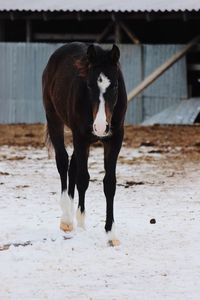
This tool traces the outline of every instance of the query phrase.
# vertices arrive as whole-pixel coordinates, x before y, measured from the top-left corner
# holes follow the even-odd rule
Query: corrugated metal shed
[[[41,82],[42,71],[50,55],[59,45],[51,44],[47,47],[43,44],[33,44],[27,45],[24,43],[0,43],[0,87],[0,123],[32,123],[43,122],[45,121],[43,105],[42,105]]]
[[[185,100],[173,105],[161,112],[143,122],[144,125],[165,124],[192,124],[196,121],[195,120],[200,112],[200,99],[198,98],[193,98],[195,99],[191,99]]]
[[[143,118],[146,119],[156,114],[170,106],[180,101],[188,98],[187,83],[187,69],[185,57],[176,63],[160,77],[143,92]],[[145,78],[174,54],[182,49],[183,45],[146,45],[143,47],[144,67],[144,78]]]
[[[172,1],[166,0],[97,0],[93,1],[89,0],[41,0],[36,0],[32,1],[28,0],[0,0],[0,11],[64,11],[94,11],[98,12],[102,11],[129,12],[139,12],[137,11],[146,12],[152,11],[156,12],[161,11],[161,12],[168,11],[193,11],[191,10],[200,11],[200,0],[176,0]]]

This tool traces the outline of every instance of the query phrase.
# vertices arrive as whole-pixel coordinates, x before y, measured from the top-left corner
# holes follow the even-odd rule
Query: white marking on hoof
[[[61,195],[60,204],[62,212],[61,220],[60,225],[60,229],[66,232],[68,231],[72,231],[74,226],[73,227],[74,215],[74,203],[72,198],[68,195],[67,191],[63,191]]]
[[[79,206],[76,213],[77,221],[77,225],[82,228],[85,229],[85,212],[83,213],[82,214]]]
[[[115,246],[119,246],[120,244],[120,242],[118,238],[117,237],[115,225],[113,222],[111,230],[112,231],[108,231],[107,234],[108,241],[109,245],[115,247]]]

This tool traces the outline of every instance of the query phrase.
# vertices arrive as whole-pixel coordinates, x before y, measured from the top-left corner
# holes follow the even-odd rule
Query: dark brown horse
[[[48,133],[50,140],[54,146],[57,166],[61,181],[61,205],[62,213],[60,227],[63,231],[69,231],[73,230],[74,226],[73,222],[74,218],[73,201],[75,188],[75,184],[78,190],[79,200],[77,212],[77,220],[78,226],[84,227],[85,215],[85,194],[89,183],[88,162],[89,148],[91,144],[99,140],[102,141],[104,148],[104,158],[105,176],[103,182],[107,205],[105,229],[108,237],[108,241],[113,245],[118,245],[119,241],[116,235],[114,227],[113,204],[116,187],[116,165],[117,159],[122,143],[124,130],[123,128],[125,115],[127,104],[127,97],[123,78],[119,63],[120,53],[118,47],[114,45],[112,50],[104,50],[98,45],[88,45],[76,42],[65,45],[55,51],[49,60],[43,74],[43,95],[44,105],[46,113]],[[64,127],[65,125],[71,129],[73,137],[73,141],[74,151],[71,158],[70,165],[64,142]]]

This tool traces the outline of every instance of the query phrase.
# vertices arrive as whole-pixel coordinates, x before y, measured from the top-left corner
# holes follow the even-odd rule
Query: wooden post
[[[168,69],[179,60],[200,41],[200,35],[195,38],[179,51],[173,55],[173,56],[160,66],[148,76],[136,87],[128,94],[128,102],[139,94],[151,84],[158,78]]]
[[[1,20],[0,23],[0,41],[5,41],[5,25],[3,20]]]
[[[26,41],[27,43],[31,42],[31,32],[32,34],[31,29],[31,21],[27,19],[26,22]]]
[[[118,22],[115,22],[115,44],[119,44],[121,41],[120,27]]]

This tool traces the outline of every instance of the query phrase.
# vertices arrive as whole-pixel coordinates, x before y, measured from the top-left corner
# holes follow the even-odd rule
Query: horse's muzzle
[[[94,122],[93,127],[93,134],[96,136],[102,138],[100,137],[105,137],[110,135],[111,133],[110,129],[110,125],[107,122],[103,123]]]

